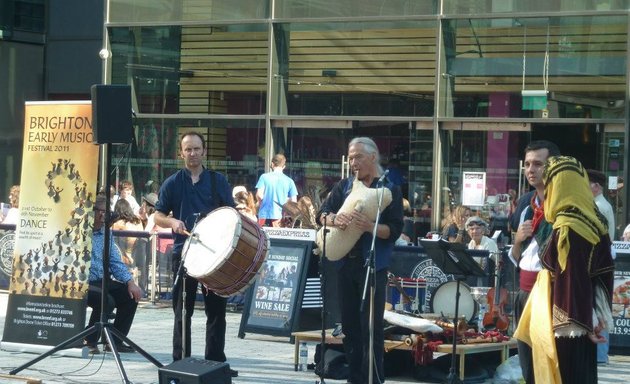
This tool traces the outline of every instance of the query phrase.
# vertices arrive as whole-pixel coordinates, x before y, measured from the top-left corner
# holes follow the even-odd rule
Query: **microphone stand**
[[[368,359],[368,383],[373,384],[374,362],[374,318],[375,276],[375,241],[377,232],[377,228],[380,218],[382,202],[384,192],[384,188],[380,180],[377,184],[377,188],[379,191],[377,212],[372,233],[372,239],[368,257],[364,266],[366,268],[366,272],[361,309],[363,313],[366,300],[367,289],[370,288],[369,307],[369,319],[368,324],[369,336]],[[381,381],[379,377],[379,382]]]
[[[187,317],[186,300],[187,296],[186,287],[186,277],[187,271],[184,265],[185,260],[187,256],[197,225],[199,221],[200,215],[197,215],[192,229],[190,235],[189,239],[186,243],[186,248],[182,253],[182,257],[178,268],[173,286],[176,287],[180,279],[182,284],[181,291],[181,299],[182,307],[181,311],[182,321],[182,359],[186,357],[186,346],[187,322],[186,315]]]
[[[462,382],[457,374],[456,369],[457,353],[456,355],[457,348],[458,324],[460,292],[460,282],[465,279],[465,277],[457,276],[456,279],[456,289],[455,306],[453,324],[454,324],[453,333],[452,351],[451,358],[451,365],[446,380],[446,384],[461,384]],[[465,356],[461,354],[460,359],[465,358]]]
[[[329,231],[327,227],[327,221],[326,219],[329,213],[326,213],[322,215],[324,219],[323,224],[323,236],[322,253],[320,256],[319,264],[320,282],[320,294],[322,299],[321,320],[321,337],[320,346],[321,344],[320,353],[321,351],[320,358],[319,383],[317,380],[316,383],[325,384],[324,374],[325,362],[326,340],[326,318],[327,314],[326,303],[326,282],[325,271],[326,243],[326,235]]]

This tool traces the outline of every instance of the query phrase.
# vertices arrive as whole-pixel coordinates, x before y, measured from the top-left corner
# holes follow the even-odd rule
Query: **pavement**
[[[238,338],[241,314],[237,312],[230,312],[227,316],[226,353],[231,368],[238,370],[239,376],[232,379],[232,383],[263,384],[313,384],[321,382],[312,370],[304,372],[294,370],[294,345],[289,342],[289,338],[247,333],[243,339]],[[111,353],[103,353],[89,357],[50,356],[21,371],[14,377],[6,377],[10,371],[38,357],[37,353],[13,352],[0,350],[0,383],[27,383],[26,378],[39,380],[43,383],[107,383],[124,382]],[[157,306],[141,302],[128,338],[164,365],[171,364],[171,341],[173,317],[169,301],[160,301]],[[158,368],[138,353],[123,353],[121,357],[121,363],[131,383],[159,383],[159,375]],[[620,355],[611,355],[609,365],[599,367],[599,383],[630,383],[630,356]],[[205,317],[202,309],[198,308],[193,316],[192,333],[192,356],[201,359],[204,354],[204,329]],[[424,383],[414,379],[411,370],[402,369],[389,375],[386,382],[390,384],[409,383]],[[0,330],[4,331],[4,327],[8,296],[7,292],[0,292]],[[315,345],[309,344],[309,362],[313,361]],[[346,382],[339,380],[324,379],[326,383],[337,384]],[[500,382],[495,380],[486,380],[486,383]]]

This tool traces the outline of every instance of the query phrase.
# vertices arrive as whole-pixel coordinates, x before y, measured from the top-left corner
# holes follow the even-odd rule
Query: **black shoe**
[[[229,371],[229,372],[232,378],[233,377],[238,377],[238,371],[234,370],[230,368]]]
[[[117,345],[116,348],[119,353],[132,353],[136,351],[131,347],[126,345]],[[109,344],[106,344],[105,349],[108,352],[112,352],[111,348]]]
[[[88,353],[91,354],[100,354],[100,351],[97,345],[95,344],[88,344],[84,345],[88,348]]]
[[[88,341],[84,339],[83,342],[83,346],[87,347],[88,349],[88,353],[91,354],[100,354],[100,351],[97,345],[97,343],[91,342]]]

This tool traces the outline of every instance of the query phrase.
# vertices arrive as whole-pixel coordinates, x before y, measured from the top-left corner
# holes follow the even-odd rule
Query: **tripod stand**
[[[101,286],[101,308],[100,321],[85,330],[56,346],[34,359],[16,368],[9,372],[12,376],[60,350],[64,349],[75,344],[91,334],[97,333],[100,339],[105,338],[111,347],[112,353],[123,383],[131,383],[120,360],[120,356],[115,343],[116,339],[126,343],[148,360],[158,367],[162,367],[164,365],[149,354],[112,326],[107,320],[107,298],[109,287],[109,277],[111,234],[108,226],[110,219],[110,214],[109,203],[111,196],[110,188],[111,178],[109,168],[111,161],[111,144],[107,143],[100,149],[106,151],[105,178],[105,192],[104,243],[102,259],[103,263],[103,276]]]
[[[472,257],[465,252],[466,247],[462,244],[456,243],[450,243],[443,239],[437,241],[421,239],[421,244],[435,265],[447,274],[452,274],[456,276],[457,286],[455,296],[455,305],[453,323],[454,324],[451,363],[446,383],[451,384],[458,384],[462,383],[456,372],[458,320],[459,313],[460,285],[461,280],[465,280],[469,276],[486,277],[487,275]],[[465,358],[461,355],[460,358]]]
[[[187,278],[187,271],[185,265],[186,258],[191,244],[196,238],[194,234],[196,234],[196,229],[201,215],[197,215],[192,229],[190,233],[190,240],[185,243],[185,248],[182,254],[173,285],[174,301],[175,302],[178,289],[181,289],[180,297],[181,299],[181,309],[177,308],[174,310],[180,312],[181,316],[181,357],[187,357],[190,355],[187,331],[188,327],[187,320],[187,310],[186,306],[187,298],[187,288],[186,284]]]

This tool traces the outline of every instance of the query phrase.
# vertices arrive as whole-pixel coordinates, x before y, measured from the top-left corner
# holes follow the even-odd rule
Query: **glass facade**
[[[419,0],[415,1],[399,0],[392,0],[385,2],[381,0],[350,0],[341,2],[333,0],[321,0],[317,1],[307,0],[278,0],[274,2],[275,4],[275,17],[280,18],[326,18],[345,17],[349,18],[364,17],[412,16],[413,15],[432,15],[436,13],[438,2],[437,0]]]
[[[587,168],[599,169],[611,177],[624,177],[627,134],[628,52],[628,4],[621,0],[536,1],[524,3],[513,1],[308,1],[288,0],[266,1],[179,1],[167,2],[110,0],[107,27],[111,57],[107,63],[111,71],[106,83],[133,85],[137,149],[127,156],[121,178],[132,178],[138,192],[151,180],[156,185],[182,164],[177,161],[178,134],[187,129],[199,129],[209,137],[209,166],[226,173],[231,183],[252,189],[274,153],[284,152],[288,160],[286,172],[295,180],[301,195],[320,196],[343,175],[347,142],[354,136],[372,136],[379,145],[385,166],[400,169],[403,190],[421,231],[438,230],[445,209],[462,203],[466,190],[464,177],[469,173],[484,175],[484,194],[473,210],[503,228],[511,201],[526,189],[520,167],[524,148],[530,140],[547,139],[557,143],[563,153],[578,157]],[[619,228],[626,224],[625,191],[611,189],[608,196],[616,209]],[[125,149],[117,148],[118,160],[126,155]]]
[[[246,185],[253,188],[260,173],[264,168],[263,154],[265,143],[264,120],[255,118],[251,119],[191,118],[178,117],[172,118],[161,117],[157,118],[138,118],[135,125],[135,144],[124,146],[113,146],[117,181],[132,180],[139,195],[154,191],[162,181],[182,167],[179,156],[179,137],[184,133],[190,131],[200,132],[206,139],[207,144],[207,159],[206,166],[229,176],[230,183],[234,185]]]
[[[274,25],[274,39],[277,46],[273,78],[278,94],[272,113],[282,115],[391,116],[432,116],[434,107],[432,98],[435,73],[435,22],[382,21],[378,22],[358,22],[286,23]]]
[[[454,19],[444,23],[444,67],[445,88],[453,93],[447,101],[450,105],[445,110],[461,117],[506,117],[523,118],[540,117],[543,110],[548,118],[623,118],[623,102],[625,95],[627,20],[626,16],[577,17],[560,16],[540,18],[479,19]],[[536,109],[528,108],[523,91],[548,91],[548,100],[545,108]]]

